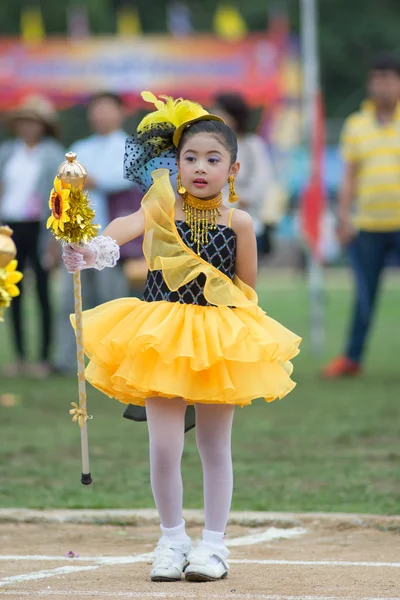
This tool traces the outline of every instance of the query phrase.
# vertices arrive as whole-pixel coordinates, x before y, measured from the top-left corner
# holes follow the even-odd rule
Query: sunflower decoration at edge
[[[11,299],[20,295],[20,291],[16,284],[22,280],[23,274],[16,270],[19,262],[14,258],[4,268],[0,268],[0,323],[2,320],[2,313],[4,309],[10,307]]]
[[[63,185],[61,181],[58,177],[55,177],[53,184],[54,186],[50,193],[49,206],[52,212],[47,221],[47,229],[51,228],[56,236],[61,232],[64,232],[64,224],[70,221],[70,218],[68,214],[70,207],[69,199],[71,192],[70,185]]]

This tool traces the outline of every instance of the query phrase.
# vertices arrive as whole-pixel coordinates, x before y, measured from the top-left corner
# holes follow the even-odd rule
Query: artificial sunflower
[[[18,264],[17,260],[13,259],[4,269],[5,273],[5,281],[4,286],[5,290],[9,295],[11,297],[15,297],[19,295],[20,291],[16,284],[20,282],[23,278],[23,274],[16,270]]]
[[[52,228],[55,235],[59,234],[59,231],[64,232],[64,224],[70,221],[68,213],[70,206],[68,201],[71,193],[69,186],[64,188],[60,179],[56,177],[53,182],[54,187],[51,192],[49,202],[49,207],[52,212],[51,216],[47,219],[47,229]]]
[[[11,298],[18,296],[21,293],[16,284],[22,280],[23,276],[21,273],[16,270],[18,263],[16,259],[10,261],[6,267],[0,269],[0,322],[2,322],[2,314],[4,309],[10,307]]]

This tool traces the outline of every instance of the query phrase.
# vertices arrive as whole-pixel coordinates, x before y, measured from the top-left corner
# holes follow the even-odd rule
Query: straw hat
[[[22,102],[12,111],[8,112],[8,121],[12,127],[17,119],[31,119],[40,122],[46,126],[47,134],[57,137],[59,133],[58,128],[58,115],[53,106],[46,97],[35,95],[24,98]]]

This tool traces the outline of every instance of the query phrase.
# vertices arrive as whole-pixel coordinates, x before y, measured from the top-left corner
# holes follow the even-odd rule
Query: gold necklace
[[[191,231],[191,241],[197,243],[197,253],[200,254],[200,244],[204,244],[208,242],[209,235],[209,231],[217,228],[217,220],[221,213],[219,207],[222,203],[222,194],[221,192],[216,196],[208,200],[202,200],[186,192],[183,196],[183,207],[186,217],[186,221]]]

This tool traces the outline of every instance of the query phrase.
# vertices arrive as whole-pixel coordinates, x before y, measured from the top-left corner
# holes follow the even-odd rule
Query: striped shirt
[[[379,123],[376,117],[373,104],[367,101],[363,106],[361,111],[353,114],[346,120],[341,137],[341,149],[344,160],[357,164],[356,203],[355,224],[360,230],[377,231],[391,231],[400,229],[400,103],[397,108],[393,120],[389,122]]]

